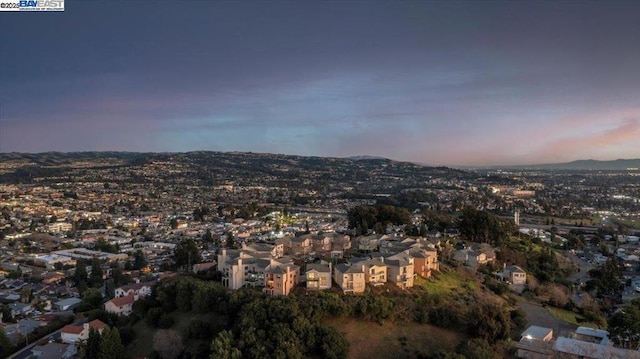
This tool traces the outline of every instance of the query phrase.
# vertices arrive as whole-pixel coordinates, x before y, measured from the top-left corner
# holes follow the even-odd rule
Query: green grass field
[[[442,294],[444,295],[467,290],[475,290],[478,285],[475,281],[468,279],[462,277],[457,271],[450,270],[437,273],[431,278],[427,279],[417,276],[414,280],[414,286],[424,290],[431,294]]]
[[[547,307],[547,309],[555,318],[577,326],[584,326],[599,329],[606,329],[606,324],[604,328],[599,326],[595,323],[585,322],[585,318],[579,314],[559,308],[553,307]]]

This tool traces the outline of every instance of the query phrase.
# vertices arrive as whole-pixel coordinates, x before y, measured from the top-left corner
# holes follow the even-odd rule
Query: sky
[[[342,157],[368,155],[434,165],[473,166],[554,163],[582,159],[640,158],[640,1],[468,1],[170,1],[83,1],[65,0],[65,12],[0,12],[0,152],[103,151],[179,152],[196,150],[260,152]]]

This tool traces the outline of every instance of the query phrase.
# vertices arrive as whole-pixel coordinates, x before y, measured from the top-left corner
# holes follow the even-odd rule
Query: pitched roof
[[[148,287],[152,287],[155,283],[155,281],[151,281],[149,282],[145,282],[133,283],[121,286],[122,287],[116,288],[122,290],[126,292],[126,291],[133,290],[138,290],[145,286]]]
[[[550,328],[532,325],[527,328],[521,335],[521,336],[526,338],[529,339],[533,339],[542,340],[549,335],[553,333],[553,330]]]
[[[355,265],[349,266],[345,264],[340,264],[336,265],[336,270],[342,273],[364,273],[363,269],[361,265]]]
[[[62,328],[61,331],[62,333],[75,334],[79,334],[83,331],[83,327],[69,324]]]
[[[507,269],[510,272],[526,273],[522,268],[516,265],[514,265],[507,267]]]
[[[92,320],[94,321],[89,322],[89,327],[98,330],[104,329],[107,325],[103,322],[98,319]]]
[[[329,266],[324,264],[318,264],[312,263],[314,264],[307,264],[306,268],[308,273],[308,271],[310,271],[314,270],[318,272],[324,273],[328,273],[331,271]]]
[[[117,307],[123,306],[128,304],[132,304],[135,300],[134,295],[131,295],[127,296],[114,298],[108,302],[110,302]]]

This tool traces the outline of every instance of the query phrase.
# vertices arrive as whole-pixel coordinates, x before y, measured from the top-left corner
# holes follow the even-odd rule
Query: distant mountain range
[[[527,165],[501,166],[493,166],[488,168],[500,169],[499,168],[505,169],[507,168],[520,169],[533,169],[556,170],[625,170],[629,168],[640,168],[640,159],[620,159],[607,161],[593,160],[580,160],[564,163],[545,164]]]
[[[356,155],[358,156],[353,156],[347,157],[347,159],[356,160],[356,161],[361,160],[390,160],[387,158],[378,156],[362,155]]]
[[[172,156],[195,156],[204,155],[209,156],[214,155],[231,157],[246,154],[241,152],[221,152],[197,151],[182,153],[173,153],[169,152],[151,153],[106,151],[87,151],[85,152],[69,152],[19,153],[15,152],[5,153],[0,153],[0,162],[19,161],[25,161],[30,162],[34,165],[47,166],[68,164],[78,160],[97,161],[109,159],[129,162],[138,160],[143,162],[150,158]],[[607,161],[593,160],[580,160],[564,163],[538,164],[528,165],[512,165],[475,167],[445,166],[454,169],[461,169],[465,170],[476,169],[530,169],[553,170],[625,170],[631,168],[640,169],[640,158],[635,159],[620,159]],[[359,155],[344,158],[341,160],[363,162],[378,162],[403,163],[398,161],[379,156]],[[287,155],[248,153],[266,159],[272,157],[284,157],[301,159],[306,158],[318,161],[331,160],[331,157],[310,157]],[[435,167],[426,163],[411,162],[416,165],[428,167]]]

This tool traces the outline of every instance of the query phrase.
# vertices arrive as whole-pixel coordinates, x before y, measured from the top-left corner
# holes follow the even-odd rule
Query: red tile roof
[[[106,326],[106,324],[98,319],[92,320],[94,321],[89,322],[89,327],[97,330],[101,330],[105,328]]]
[[[83,327],[81,326],[69,325],[67,325],[61,329],[61,332],[64,333],[75,334],[79,334],[83,331]]]
[[[128,304],[132,304],[135,300],[134,295],[131,295],[127,296],[114,298],[109,301],[117,307],[120,307]]]

